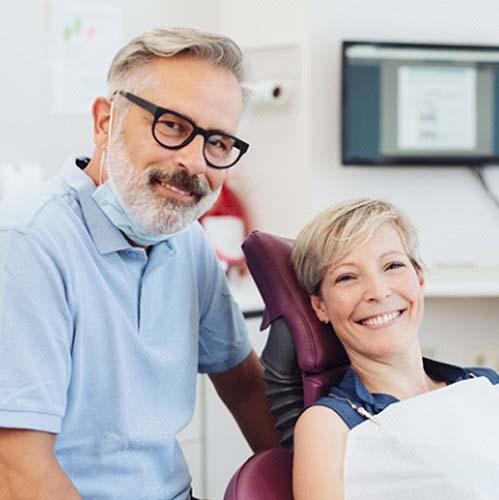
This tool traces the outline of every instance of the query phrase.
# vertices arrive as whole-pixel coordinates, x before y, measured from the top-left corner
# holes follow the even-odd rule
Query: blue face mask
[[[141,230],[133,218],[127,211],[114,183],[108,174],[108,179],[97,187],[92,197],[112,223],[116,227],[120,230],[131,240],[137,244],[143,246],[148,246],[157,244],[169,238],[173,234],[159,234],[148,232]],[[108,142],[107,148],[108,150],[111,142],[111,131],[114,103],[112,103],[110,112]],[[104,152],[101,157],[100,172],[102,170],[106,155]]]
[[[106,182],[100,185],[95,191],[92,196],[101,209],[113,224],[116,227],[120,230],[131,240],[141,246],[148,246],[157,244],[167,239],[172,234],[158,234],[142,231],[134,221],[132,217],[128,214],[112,180],[109,177]]]

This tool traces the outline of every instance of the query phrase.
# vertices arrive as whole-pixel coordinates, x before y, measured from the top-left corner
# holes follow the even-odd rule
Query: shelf
[[[476,267],[470,266],[461,268],[457,267],[435,267],[427,269],[426,274],[426,296],[437,298],[492,298],[499,297],[499,267]]]

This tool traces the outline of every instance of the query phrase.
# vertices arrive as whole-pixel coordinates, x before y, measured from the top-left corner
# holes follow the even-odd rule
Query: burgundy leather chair
[[[227,488],[224,496],[224,500],[292,500],[292,488],[291,484],[292,458],[290,453],[284,448],[274,448],[260,453],[249,458],[238,470],[232,478]]]
[[[226,491],[224,500],[292,500],[291,483],[293,432],[296,421],[303,408],[327,393],[330,386],[339,383],[349,364],[346,353],[329,325],[325,325],[319,321],[311,307],[307,293],[300,287],[290,264],[290,257],[293,241],[267,233],[255,231],[244,241],[243,248],[248,266],[265,304],[265,310],[261,330],[270,326],[268,339],[261,358],[265,368],[264,377],[268,385],[267,396],[271,402],[271,409],[277,420],[276,426],[283,434],[281,442],[282,448],[271,450],[255,455],[246,461],[234,475]]]

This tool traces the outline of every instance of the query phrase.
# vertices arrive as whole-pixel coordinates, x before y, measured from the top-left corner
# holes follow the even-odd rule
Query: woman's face
[[[359,245],[337,262],[332,264],[327,271],[321,286],[321,296],[311,296],[312,306],[321,321],[330,322],[350,357],[356,354],[374,356],[385,356],[401,352],[416,340],[423,314],[424,286],[424,278],[421,271],[416,271],[407,254],[397,230],[391,224],[382,224],[365,244]]]

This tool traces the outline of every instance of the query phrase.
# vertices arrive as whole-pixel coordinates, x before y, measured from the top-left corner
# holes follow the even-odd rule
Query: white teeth
[[[186,191],[181,190],[171,185],[160,181],[160,184],[164,187],[171,190],[172,191],[184,196],[186,196],[190,195],[190,193]]]
[[[378,316],[367,319],[362,321],[363,326],[364,325],[371,326],[377,326],[385,324],[391,321],[400,315],[402,313],[399,311],[393,311],[395,312],[388,313]]]

